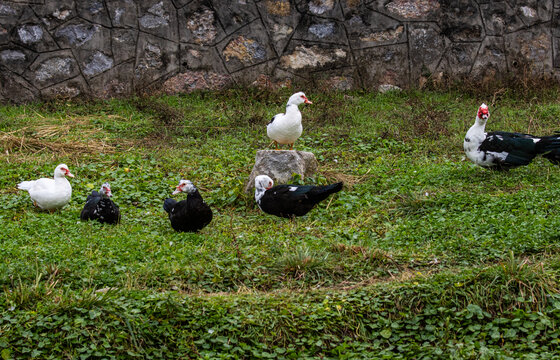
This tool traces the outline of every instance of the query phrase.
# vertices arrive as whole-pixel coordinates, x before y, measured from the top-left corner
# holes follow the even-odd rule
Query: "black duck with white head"
[[[181,180],[173,193],[173,195],[183,192],[187,192],[187,199],[179,201],[169,198],[165,199],[163,209],[168,213],[172,228],[176,231],[181,232],[196,232],[202,229],[211,222],[213,215],[212,211],[203,199],[198,190],[190,180]]]
[[[331,194],[335,193],[341,190],[343,186],[342,182],[332,184],[323,186],[317,186],[307,185],[303,186],[297,185],[282,185],[274,186],[273,180],[268,175],[260,175],[255,178],[255,199],[259,207],[266,213],[280,217],[291,218],[305,215],[321,201],[325,199]]]
[[[115,224],[120,223],[121,216],[119,208],[110,198],[112,195],[111,189],[108,182],[103,183],[99,192],[94,191],[88,196],[85,204],[80,216],[81,220],[96,220],[102,223]]]

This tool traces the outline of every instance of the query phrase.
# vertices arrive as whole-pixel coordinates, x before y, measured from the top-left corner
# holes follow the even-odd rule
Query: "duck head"
[[[109,184],[110,183],[107,182],[103,183],[100,190],[99,191],[100,194],[108,197],[112,197],[111,189]]]
[[[298,105],[304,103],[308,104],[312,104],[312,102],[308,100],[308,99],[303,92],[299,92],[294,94],[289,98],[287,105]]]
[[[172,193],[173,195],[177,194],[181,192],[185,192],[189,194],[190,194],[194,193],[197,189],[196,188],[190,180],[180,180],[179,184],[177,185],[176,190]]]
[[[56,178],[68,176],[73,178],[74,176],[75,175],[71,174],[66,164],[59,164],[55,169],[54,173],[54,177]]]

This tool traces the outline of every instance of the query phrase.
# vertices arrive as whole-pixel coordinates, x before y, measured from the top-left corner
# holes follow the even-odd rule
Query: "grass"
[[[304,133],[295,147],[315,153],[321,168],[316,177],[295,181],[315,185],[344,180],[345,189],[296,222],[264,215],[256,206],[252,195],[242,192],[257,150],[269,146],[264,127],[271,117],[282,110],[291,89],[268,93],[244,88],[218,92],[124,100],[56,102],[0,107],[0,305],[0,355],[3,359],[18,358],[417,358],[474,359],[555,358],[560,334],[559,259],[560,220],[558,210],[560,170],[540,157],[527,167],[501,172],[486,171],[463,159],[462,140],[481,102],[491,103],[488,129],[548,134],[558,130],[560,107],[556,90],[520,94],[506,89],[493,94],[428,91],[395,93],[306,93],[315,105],[303,106]],[[215,212],[213,222],[198,234],[174,233],[161,206],[181,178],[191,179]],[[26,193],[14,188],[19,181],[48,176],[64,161],[74,175],[72,202],[54,215],[34,209]],[[79,221],[79,214],[89,192],[97,189],[108,180],[122,213],[122,224],[115,226]]]

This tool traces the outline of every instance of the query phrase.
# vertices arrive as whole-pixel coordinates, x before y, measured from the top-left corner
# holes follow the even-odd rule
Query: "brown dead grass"
[[[114,147],[102,141],[97,141],[91,140],[85,143],[75,141],[57,142],[42,140],[41,137],[49,137],[56,136],[57,131],[52,129],[45,129],[41,136],[34,136],[18,135],[14,132],[10,133],[0,132],[0,140],[5,152],[11,153],[16,151],[23,152],[25,151],[34,153],[42,151],[46,149],[55,152],[66,155],[70,154],[74,154],[109,153],[114,152]]]
[[[351,175],[346,174],[328,170],[322,171],[322,173],[326,178],[330,182],[338,182],[342,181],[345,187],[351,188],[357,184],[363,183],[371,176],[367,173],[361,176]]]

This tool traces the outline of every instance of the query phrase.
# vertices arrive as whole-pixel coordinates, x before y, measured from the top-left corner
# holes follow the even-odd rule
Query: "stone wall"
[[[0,99],[21,102],[39,98],[68,97],[85,94],[101,97],[122,96],[158,86],[171,93],[203,88],[218,88],[232,84],[253,84],[278,86],[301,80],[312,80],[316,87],[344,89],[355,87],[375,88],[382,83],[403,87],[420,86],[429,78],[469,78],[484,81],[529,69],[539,75],[557,77],[560,70],[560,0],[310,0],[11,0],[0,0]]]

